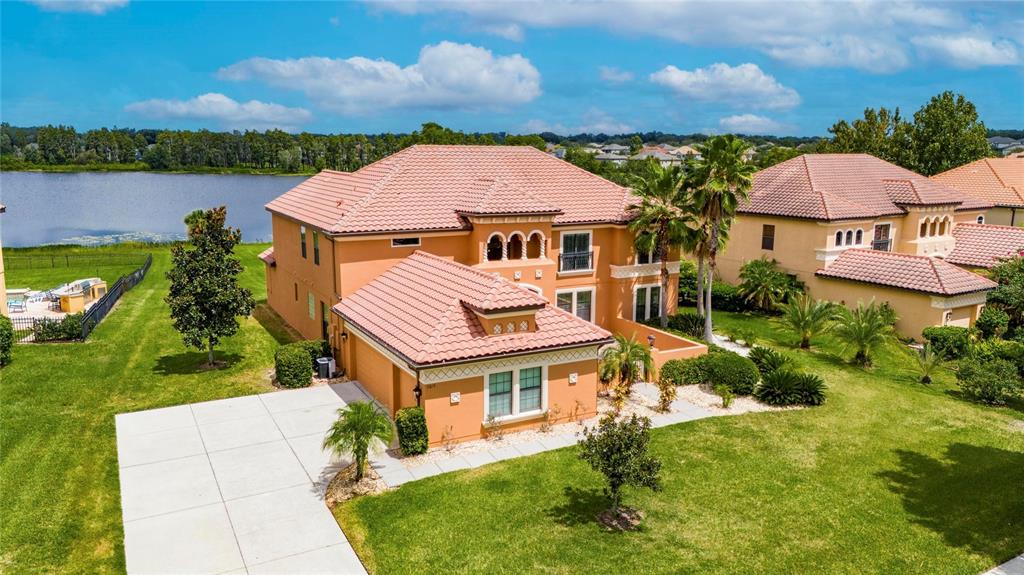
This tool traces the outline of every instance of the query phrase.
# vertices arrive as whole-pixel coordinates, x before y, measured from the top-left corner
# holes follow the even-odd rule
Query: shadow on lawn
[[[199,373],[210,370],[204,367],[208,358],[207,352],[190,351],[172,355],[168,355],[160,357],[153,368],[153,372],[160,375],[183,375]],[[222,351],[215,351],[215,362],[225,364],[223,368],[231,367],[243,359],[243,355],[236,353],[226,353]]]
[[[563,490],[566,500],[563,504],[550,508],[547,512],[548,516],[555,520],[559,524],[567,526],[574,526],[597,523],[597,515],[609,507],[609,499],[598,489],[584,489],[568,486]]]
[[[878,473],[880,477],[888,481],[890,490],[902,496],[904,508],[914,522],[943,536],[947,544],[990,558],[993,564],[1001,563],[1020,551],[1024,544],[1024,500],[1020,496],[1020,486],[1024,484],[1024,452],[1015,452],[992,447],[956,443],[948,446],[943,459],[905,450],[896,450],[899,461],[899,469]]]
[[[275,340],[280,345],[291,343],[302,339],[301,335],[296,331],[285,323],[283,319],[267,304],[266,300],[260,300],[254,310],[252,315],[256,320]]]

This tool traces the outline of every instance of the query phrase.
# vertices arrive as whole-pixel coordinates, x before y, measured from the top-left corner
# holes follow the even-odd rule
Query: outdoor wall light
[[[655,344],[655,336],[653,335],[647,335],[647,340],[649,344],[649,346],[653,348]]]

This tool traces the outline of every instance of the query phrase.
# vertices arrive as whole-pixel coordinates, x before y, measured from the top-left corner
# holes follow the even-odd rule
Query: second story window
[[[315,229],[312,236],[313,238],[313,246],[314,264],[319,266],[320,262],[320,257],[319,234]]]
[[[656,247],[649,252],[637,251],[637,264],[644,264],[657,263],[661,261],[661,259],[658,255]]]
[[[411,247],[420,246],[420,237],[412,237],[410,238],[395,238],[391,239],[391,247]]]
[[[486,261],[500,261],[503,259],[505,251],[505,244],[501,235],[497,233],[491,235],[486,245]]]
[[[300,226],[300,234],[301,256],[303,258],[307,258],[306,232],[306,226]]]
[[[872,242],[872,249],[882,251],[891,251],[891,241],[890,236],[891,224],[878,224],[874,226],[874,234]]]
[[[570,232],[561,234],[561,250],[559,271],[581,271],[593,269],[593,252],[591,248],[591,232]]]
[[[775,225],[764,224],[762,227],[761,249],[766,250],[774,250],[775,230]]]

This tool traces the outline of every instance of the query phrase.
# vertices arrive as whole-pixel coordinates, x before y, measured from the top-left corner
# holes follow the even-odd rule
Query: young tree
[[[614,334],[615,343],[604,350],[601,356],[599,367],[601,381],[618,381],[616,392],[617,407],[621,409],[621,403],[630,395],[632,385],[645,376],[652,380],[655,376],[655,368],[650,347],[636,340],[634,336],[627,338],[621,334]]]
[[[226,208],[220,207],[206,211],[202,219],[193,225],[189,233],[189,243],[172,246],[172,269],[165,275],[170,281],[169,293],[165,299],[169,306],[175,329],[180,332],[186,345],[198,349],[207,348],[209,365],[214,365],[214,348],[222,338],[234,335],[238,329],[237,317],[250,315],[256,305],[250,291],[238,285],[238,277],[243,268],[239,260],[233,256],[233,250],[242,237],[239,230],[225,226]]]
[[[930,102],[915,113],[912,136],[914,150],[917,158],[918,172],[930,176],[971,162],[991,155],[991,149],[987,139],[987,133],[984,123],[980,121],[975,106],[962,95],[947,91],[933,97]]]
[[[713,337],[711,293],[723,228],[728,227],[735,216],[739,204],[746,199],[752,186],[756,166],[743,161],[747,146],[743,140],[732,135],[714,137],[702,145],[696,146],[702,158],[691,163],[695,185],[694,200],[702,220],[710,228],[707,254],[708,276],[704,300],[705,340],[711,342]]]
[[[916,365],[921,375],[920,382],[924,384],[932,384],[932,376],[938,369],[941,365],[943,357],[942,354],[935,352],[930,344],[925,344],[915,355]]]
[[[660,288],[659,321],[662,328],[668,327],[668,303],[669,279],[668,262],[670,249],[681,245],[687,232],[687,224],[691,219],[686,207],[686,202],[683,190],[683,174],[677,166],[664,167],[652,160],[648,165],[648,172],[645,176],[636,178],[631,192],[639,202],[630,206],[635,218],[629,223],[628,228],[636,237],[635,245],[637,252],[654,253],[660,261]]]
[[[618,422],[611,416],[603,417],[596,428],[585,428],[579,444],[579,457],[590,465],[592,469],[604,475],[607,483],[605,491],[611,502],[610,511],[617,516],[620,511],[622,486],[645,487],[656,491],[660,489],[660,461],[647,453],[650,439],[650,419],[633,414],[627,419]]]
[[[838,321],[832,332],[840,339],[855,350],[854,363],[866,367],[871,365],[871,355],[874,350],[894,336],[894,327],[889,313],[872,300],[868,305],[860,301],[854,310],[843,307],[839,308]]]
[[[390,419],[370,401],[353,402],[338,410],[338,419],[334,422],[323,440],[322,447],[341,457],[352,455],[356,465],[355,480],[359,482],[363,477],[371,446],[377,450],[391,443],[394,431]]]
[[[805,349],[811,348],[811,340],[814,336],[827,332],[832,326],[832,320],[836,317],[835,306],[831,302],[813,299],[807,293],[792,299],[781,307],[783,323],[800,338],[800,348]]]

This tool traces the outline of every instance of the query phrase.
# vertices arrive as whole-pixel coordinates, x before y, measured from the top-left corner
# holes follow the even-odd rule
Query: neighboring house
[[[987,269],[992,268],[1003,260],[1017,256],[1024,250],[1024,227],[983,224],[960,223],[954,227],[953,234],[956,244],[945,260],[963,267]]]
[[[272,216],[274,245],[260,256],[266,264],[269,305],[306,338],[325,338],[346,375],[362,382],[389,411],[416,404],[426,407],[431,444],[440,443],[447,427],[455,440],[479,437],[488,414],[514,425],[534,425],[543,421],[543,408],[558,403],[559,419],[592,413],[596,400],[597,349],[615,332],[652,344],[656,363],[705,353],[705,346],[636,323],[658,316],[660,263],[633,248],[634,238],[626,227],[633,198],[629,190],[530,147],[416,145],[351,173],[324,170],[266,205]],[[674,311],[677,298],[678,252],[670,255],[669,312]],[[537,409],[533,393],[539,366],[541,407]]]
[[[6,281],[3,260],[2,244],[0,246],[0,314],[7,316],[9,313],[6,290]],[[0,214],[6,213],[6,209],[5,205],[0,204]]]
[[[622,145],[612,143],[614,144],[607,144],[601,147],[601,151],[607,154],[625,154],[629,152],[630,148],[627,146]]]
[[[595,155],[595,160],[603,162],[608,162],[612,163],[616,165],[621,165],[625,163],[629,158],[625,155],[614,153],[603,153]]]
[[[1024,140],[1018,140],[1003,136],[988,137],[988,141],[993,150],[1005,156],[1010,154],[1012,152],[1018,151],[1022,148],[1024,148]]]
[[[756,173],[749,201],[741,205],[726,250],[720,257],[719,269],[723,280],[738,283],[740,267],[746,262],[763,256],[777,260],[782,268],[806,283],[813,297],[854,305],[859,301],[889,302],[900,318],[896,327],[904,336],[919,337],[924,326],[952,324],[972,325],[994,284],[976,274],[936,258],[948,257],[958,245],[953,231],[959,222],[975,222],[992,205],[964,195],[935,181],[866,154],[804,154]]]
[[[645,161],[653,158],[659,162],[662,166],[679,165],[683,164],[683,158],[665,151],[658,147],[645,147],[636,154],[629,157],[630,160],[638,160]]]
[[[1007,158],[984,158],[933,176],[932,179],[969,196],[991,203],[995,206],[978,219],[977,223],[1017,226],[1024,226],[1024,158],[1005,157]]]
[[[674,149],[672,153],[679,156],[683,157],[685,159],[693,159],[698,160],[702,157],[699,151],[695,148],[688,145],[684,145]]]

